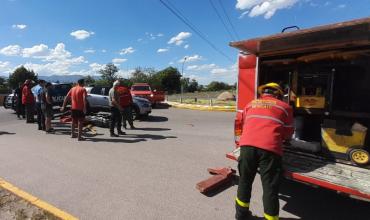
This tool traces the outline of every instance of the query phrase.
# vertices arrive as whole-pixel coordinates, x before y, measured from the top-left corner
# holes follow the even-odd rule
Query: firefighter
[[[124,86],[120,86],[122,87],[118,90],[121,90],[120,95],[120,104],[123,110],[121,113],[122,117],[122,124],[125,129],[127,129],[127,127],[126,120],[129,124],[131,129],[135,129],[133,122],[132,108],[133,100],[130,90],[130,89]]]
[[[259,169],[263,190],[264,217],[268,220],[279,220],[279,202],[278,195],[279,187],[282,171],[282,143],[290,139],[293,133],[293,129],[292,122],[293,122],[292,109],[288,104],[282,101],[284,93],[280,86],[276,83],[269,83],[259,87],[258,91],[260,98],[254,100],[247,105],[243,113],[243,131],[240,140],[240,154],[238,166],[240,176],[236,200],[236,220],[247,219],[252,216],[249,210],[252,186],[258,167]]]
[[[26,123],[34,123],[34,107],[35,101],[34,96],[31,90],[32,86],[32,81],[29,79],[27,79],[24,84],[24,86],[22,90],[22,103],[25,107],[26,117]]]

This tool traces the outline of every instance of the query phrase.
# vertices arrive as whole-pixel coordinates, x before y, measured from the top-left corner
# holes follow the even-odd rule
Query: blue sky
[[[93,75],[108,62],[112,62],[119,66],[121,75],[126,78],[135,67],[149,67],[158,70],[171,66],[181,69],[184,57],[188,57],[184,65],[184,75],[196,79],[203,85],[215,80],[231,83],[236,81],[236,66],[237,50],[229,47],[228,43],[236,39],[241,40],[280,32],[283,27],[294,25],[305,28],[370,16],[370,0],[331,0],[327,1],[315,0],[164,0],[177,8],[223,55],[216,51],[192,30],[176,17],[158,0],[59,0],[0,0],[0,76],[6,76],[21,64],[41,75],[66,75],[70,74]],[[229,22],[228,17],[235,29],[235,35]],[[223,21],[231,34],[226,31]],[[219,19],[217,12],[224,20]]]

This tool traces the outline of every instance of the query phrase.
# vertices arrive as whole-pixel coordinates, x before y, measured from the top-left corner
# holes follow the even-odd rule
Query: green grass
[[[176,102],[180,102],[182,96],[182,103],[188,104],[209,105],[210,105],[210,100],[212,100],[212,105],[214,106],[218,105],[219,106],[234,106],[236,105],[236,101],[221,101],[217,100],[218,95],[225,91],[213,91],[211,92],[200,92],[190,93],[178,94],[168,95],[167,97],[168,101]],[[235,91],[228,91],[230,92],[235,95]]]

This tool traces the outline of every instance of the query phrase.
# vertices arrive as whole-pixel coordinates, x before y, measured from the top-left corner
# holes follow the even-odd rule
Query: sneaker
[[[112,134],[111,132],[110,137],[119,137],[117,134],[113,133]]]
[[[45,130],[46,134],[51,134],[55,132],[51,130],[46,130],[46,132]]]
[[[129,127],[132,129],[132,130],[137,128],[133,125]]]

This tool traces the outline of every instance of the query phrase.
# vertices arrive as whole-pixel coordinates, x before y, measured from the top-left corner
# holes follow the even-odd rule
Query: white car
[[[110,111],[110,109],[108,95],[110,88],[108,87],[95,86],[93,87],[85,87],[87,91],[88,112],[109,111]],[[133,97],[133,113],[134,119],[136,119],[143,116],[147,116],[151,113],[152,109],[150,101],[144,98],[138,97]]]

